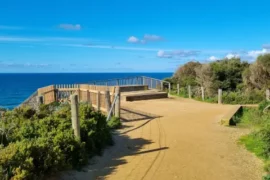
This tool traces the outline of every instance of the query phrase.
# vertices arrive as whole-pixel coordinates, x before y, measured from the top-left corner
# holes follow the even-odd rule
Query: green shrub
[[[117,129],[121,127],[122,126],[120,118],[114,117],[112,117],[108,122],[108,126],[112,129]]]
[[[0,136],[6,142],[0,141],[0,179],[36,179],[59,170],[74,168],[76,169],[87,163],[89,156],[100,155],[104,147],[113,144],[112,135],[106,121],[106,117],[99,112],[95,112],[89,105],[83,104],[81,105],[79,110],[80,114],[81,132],[81,141],[75,137],[72,129],[70,107],[69,105],[59,105],[51,104],[49,105],[42,105],[38,112],[35,111],[27,107],[15,109],[15,110],[6,112],[3,118],[0,122],[1,131]]]

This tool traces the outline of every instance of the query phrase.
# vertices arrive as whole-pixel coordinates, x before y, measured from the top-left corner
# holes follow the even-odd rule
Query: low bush
[[[70,168],[77,169],[86,164],[89,158],[97,154],[101,155],[105,146],[113,144],[112,136],[110,131],[111,125],[108,125],[106,121],[106,117],[99,112],[94,112],[90,105],[81,104],[79,109],[80,115],[81,136],[80,140],[75,137],[72,129],[70,107],[69,105],[49,104],[51,105],[42,105],[38,111],[35,111],[30,108],[25,107],[6,112],[0,122],[0,179],[36,179],[57,171]]]
[[[117,129],[121,127],[122,125],[120,119],[116,117],[112,117],[108,122],[108,126],[112,129]]]
[[[241,124],[246,125],[247,125],[252,128],[252,133],[249,134],[245,136],[241,137],[240,142],[242,142],[249,151],[253,152],[257,156],[264,160],[265,164],[264,170],[269,174],[270,174],[270,114],[268,111],[267,113],[263,112],[263,109],[267,106],[269,102],[265,102],[260,103],[258,109],[252,108],[245,108],[243,112],[243,115],[241,119]],[[270,175],[268,175],[263,178],[265,179],[269,179]]]

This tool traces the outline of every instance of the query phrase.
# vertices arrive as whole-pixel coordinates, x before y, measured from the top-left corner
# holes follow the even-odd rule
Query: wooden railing
[[[60,102],[65,103],[70,102],[70,96],[76,93],[78,96],[80,102],[84,102],[89,103],[96,109],[101,111],[106,112],[108,111],[106,99],[106,94],[107,94],[110,101],[114,101],[113,100],[115,96],[115,89],[118,87],[100,86],[96,86],[85,84],[67,84],[63,85],[53,85],[41,88],[38,89],[38,96],[42,96],[43,98],[43,103],[45,104],[49,104],[53,102]]]

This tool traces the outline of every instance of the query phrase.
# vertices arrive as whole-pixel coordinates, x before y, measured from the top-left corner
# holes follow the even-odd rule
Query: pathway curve
[[[121,114],[123,118],[123,122],[124,128],[116,132],[115,137],[116,144],[105,151],[104,156],[94,158],[92,164],[85,168],[83,172],[72,172],[64,177],[64,179],[83,179],[142,180],[170,180],[174,179],[191,180],[260,180],[262,176],[262,163],[253,155],[237,144],[237,140],[241,134],[246,133],[245,130],[231,127],[226,127],[219,125],[219,121],[224,114],[229,111],[232,106],[228,105],[218,105],[199,102],[192,100],[179,98],[175,99],[166,99],[130,102],[122,102],[123,108]]]

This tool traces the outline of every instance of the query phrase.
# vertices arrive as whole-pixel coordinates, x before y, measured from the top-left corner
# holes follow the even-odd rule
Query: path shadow
[[[164,151],[168,149],[168,147],[161,147],[153,149],[147,149],[151,143],[155,143],[150,140],[142,138],[132,138],[126,134],[142,127],[159,116],[155,116],[150,114],[136,111],[128,109],[121,109],[121,115],[126,112],[126,117],[124,120],[124,126],[130,128],[130,123],[134,123],[134,121],[139,121],[137,116],[144,117],[145,122],[141,124],[137,122],[140,125],[136,127],[133,127],[127,131],[121,132],[121,129],[113,133],[113,138],[115,143],[114,146],[108,147],[104,152],[102,156],[97,156],[91,159],[89,165],[81,171],[70,171],[61,173],[61,175],[57,176],[54,180],[58,179],[63,180],[96,180],[107,179],[109,175],[115,173],[117,168],[130,162],[137,156],[141,155],[155,152]]]

